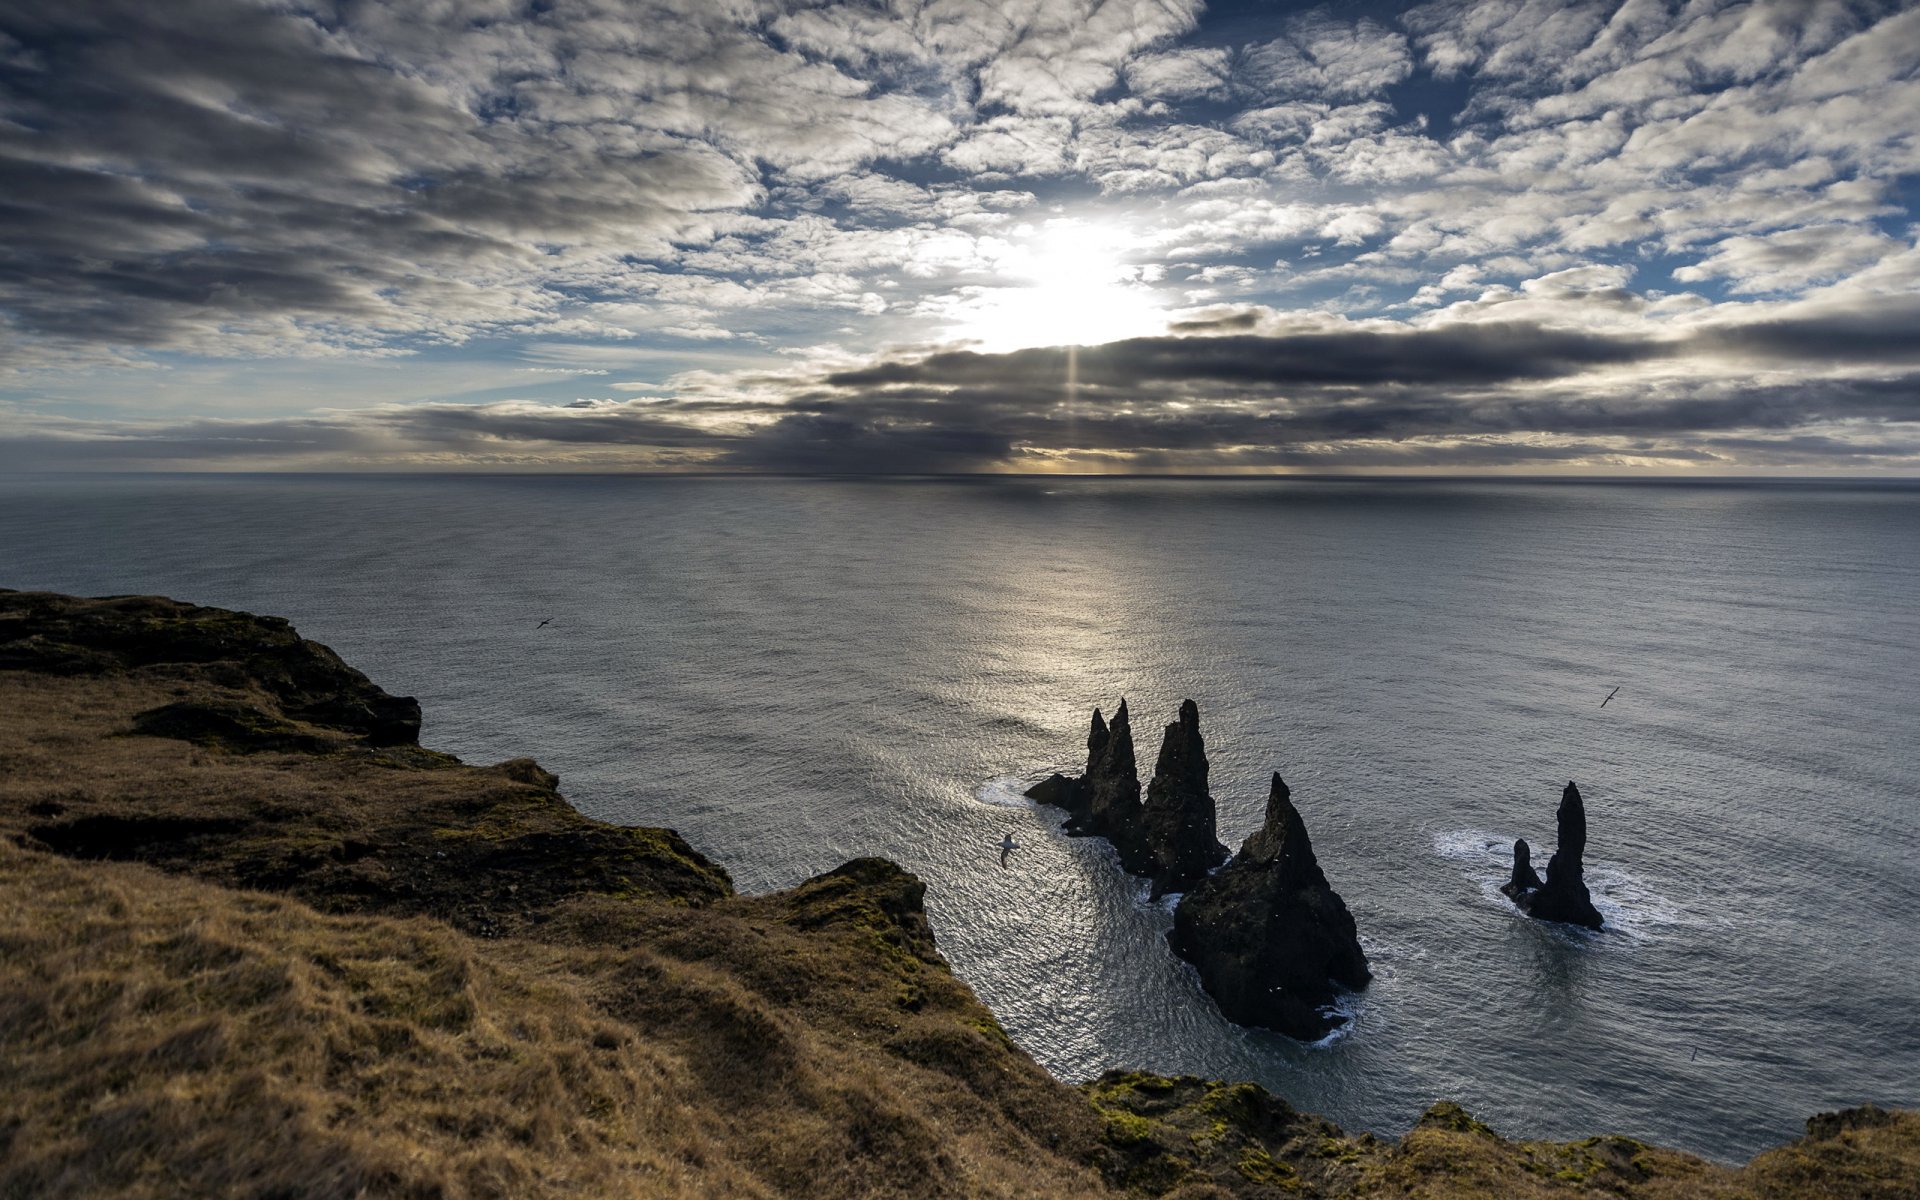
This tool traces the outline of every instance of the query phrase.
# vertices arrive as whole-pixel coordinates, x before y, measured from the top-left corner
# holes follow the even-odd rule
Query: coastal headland
[[[1441,1097],[1400,1140],[1348,1133],[1252,1085],[1118,1071],[1078,1086],[1052,1078],[1019,1048],[939,955],[916,877],[884,859],[861,858],[781,893],[738,895],[724,871],[669,830],[611,826],[572,810],[553,776],[528,758],[478,768],[418,745],[419,711],[280,620],[144,597],[96,599],[0,591],[0,1197],[1042,1196],[1315,1197],[1907,1197],[1920,1194],[1920,1114],[1864,1106],[1810,1118],[1806,1136],[1734,1168],[1613,1135],[1563,1143],[1505,1139]]]

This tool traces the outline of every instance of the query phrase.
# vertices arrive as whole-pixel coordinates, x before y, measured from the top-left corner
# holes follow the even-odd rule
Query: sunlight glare
[[[1124,262],[1128,233],[1116,226],[1063,217],[1046,222],[1014,245],[1002,264],[1013,284],[979,289],[954,311],[954,333],[994,352],[1040,346],[1096,344],[1164,331],[1164,317],[1140,266]]]

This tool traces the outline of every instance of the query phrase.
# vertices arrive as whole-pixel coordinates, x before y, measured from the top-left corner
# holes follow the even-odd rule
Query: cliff
[[[1909,1195],[1920,1193],[1920,1116],[1862,1108],[1815,1118],[1807,1137],[1736,1170],[1612,1137],[1567,1144],[1508,1142],[1444,1104],[1397,1144],[1349,1135],[1253,1087],[1126,1073],[1076,1088],[1052,1079],[1020,1051],[938,954],[916,878],[887,862],[863,858],[782,893],[741,897],[718,868],[668,830],[622,828],[581,817],[530,759],[477,768],[416,745],[419,712],[279,621],[149,598],[94,600],[0,591],[0,1197],[1030,1196],[1700,1196]]]

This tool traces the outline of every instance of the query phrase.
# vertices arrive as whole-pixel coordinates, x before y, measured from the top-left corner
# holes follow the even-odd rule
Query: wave
[[[1333,1002],[1318,1009],[1321,1015],[1341,1018],[1341,1022],[1319,1039],[1305,1044],[1310,1049],[1326,1049],[1354,1034],[1359,1024],[1359,1017],[1365,1006],[1362,993],[1341,991],[1337,993]]]
[[[1039,807],[1024,795],[1025,790],[1033,785],[1031,781],[1018,777],[1006,776],[987,780],[976,788],[973,794],[975,799],[982,803],[999,807],[1034,808]]]

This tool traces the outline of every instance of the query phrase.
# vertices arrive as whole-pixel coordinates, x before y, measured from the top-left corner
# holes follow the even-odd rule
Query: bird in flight
[[[1617,685],[1602,702],[1600,707],[1604,708],[1609,701],[1621,690]]]
[[[536,629],[541,628],[553,621],[553,618],[551,617],[540,620],[536,626]]]

